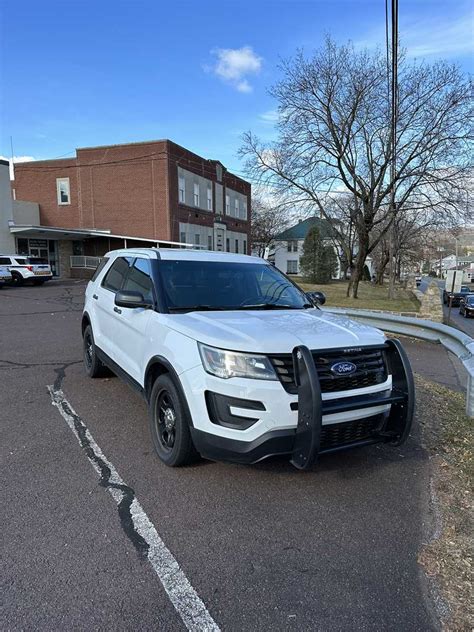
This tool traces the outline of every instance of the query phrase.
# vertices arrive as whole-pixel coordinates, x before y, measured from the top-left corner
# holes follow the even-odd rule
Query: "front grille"
[[[374,438],[374,434],[380,427],[383,421],[383,415],[376,415],[364,419],[327,425],[323,425],[321,429],[320,451],[326,451],[369,439]]]
[[[348,350],[311,351],[313,356],[320,382],[322,393],[347,391],[371,386],[385,382],[387,378],[387,371],[385,357],[383,348],[377,348]],[[295,382],[292,354],[280,354],[269,356],[278,377],[287,392],[296,394],[297,390]],[[357,367],[357,371],[350,375],[337,375],[331,372],[331,368],[336,362],[352,361]]]

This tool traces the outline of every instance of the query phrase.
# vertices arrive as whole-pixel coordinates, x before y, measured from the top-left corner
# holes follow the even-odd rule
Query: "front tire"
[[[102,363],[97,356],[91,325],[88,325],[85,329],[83,335],[83,360],[86,374],[91,378],[103,377],[107,371],[106,367]]]
[[[12,272],[12,277],[11,284],[14,286],[18,287],[22,285],[23,285],[24,281],[23,277],[18,273],[16,272]]]
[[[190,424],[189,414],[182,396],[169,375],[165,374],[159,376],[154,383],[151,393],[149,406],[150,430],[153,443],[156,453],[165,464],[171,467],[177,467],[186,465],[193,461],[196,454],[192,441],[189,428]]]

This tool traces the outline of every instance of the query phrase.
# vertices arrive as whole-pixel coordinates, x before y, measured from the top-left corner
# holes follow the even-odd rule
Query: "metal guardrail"
[[[79,268],[96,269],[103,257],[87,256],[82,256],[74,255],[70,257],[70,264],[71,268]]]
[[[469,417],[474,418],[474,339],[463,332],[447,325],[419,318],[415,318],[364,310],[330,307],[326,307],[322,310],[341,316],[346,316],[362,323],[376,327],[386,332],[409,336],[441,344],[459,358],[467,372],[468,376],[466,399],[466,412]]]

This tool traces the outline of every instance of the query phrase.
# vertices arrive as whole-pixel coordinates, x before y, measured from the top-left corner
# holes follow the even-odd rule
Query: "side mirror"
[[[115,295],[115,305],[126,308],[145,308],[145,309],[153,307],[153,302],[149,299],[145,299],[143,295],[139,292],[126,290],[121,290],[123,291],[118,291]]]
[[[326,298],[323,292],[317,291],[308,291],[310,292],[306,292],[306,295],[311,302],[316,305],[324,305],[326,301]]]

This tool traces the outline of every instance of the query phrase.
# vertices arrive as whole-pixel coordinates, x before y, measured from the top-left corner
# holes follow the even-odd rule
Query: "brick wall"
[[[202,211],[178,203],[177,165],[217,183],[216,167],[217,161],[205,159],[170,141],[164,140],[155,142],[78,149],[76,159],[57,160],[18,164],[15,168],[15,180],[12,185],[16,192],[16,199],[39,202],[41,225],[71,228],[87,228],[108,229],[115,234],[175,241],[179,240],[179,222],[190,222],[211,227],[215,219],[227,224],[228,229],[249,234],[250,222]],[[222,183],[224,197],[226,186],[245,195],[247,199],[247,208],[250,215],[250,184],[231,174],[223,167]],[[71,200],[69,205],[57,205],[56,178],[69,177]]]

